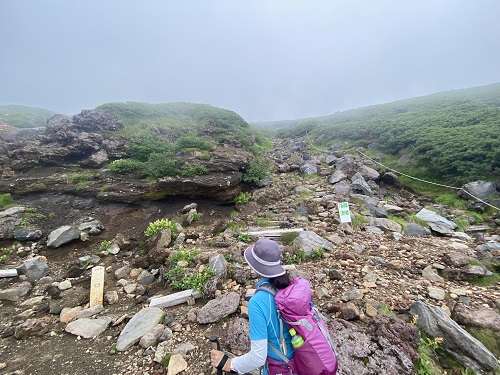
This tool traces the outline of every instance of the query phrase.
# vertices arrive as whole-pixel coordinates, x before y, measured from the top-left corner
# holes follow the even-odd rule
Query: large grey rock
[[[389,322],[376,321],[370,322],[370,330],[368,331],[341,319],[335,319],[329,326],[341,367],[339,373],[343,375],[369,375],[373,374],[396,375],[413,375],[415,371],[413,362],[419,359],[415,349],[418,345],[418,330],[409,324],[405,324],[393,316]]]
[[[335,170],[333,174],[329,177],[329,181],[331,184],[335,184],[340,182],[346,180],[348,176],[342,171],[340,170]]]
[[[341,181],[341,182],[334,184],[334,189],[335,193],[341,196],[349,196],[353,190],[351,184],[348,183],[344,181]]]
[[[302,249],[306,254],[310,254],[314,249],[321,248],[328,251],[332,251],[336,248],[332,243],[326,240],[312,231],[301,231],[298,236],[294,239],[293,244],[297,247]]]
[[[370,186],[363,177],[360,173],[356,173],[352,178],[351,186],[354,190],[359,191],[364,194],[370,196],[372,195],[372,191]]]
[[[457,323],[447,316],[443,310],[437,306],[432,306],[418,301],[413,303],[410,309],[410,314],[418,316],[417,325],[427,334],[433,337],[442,337],[443,341],[442,345],[443,349],[450,353],[461,363],[480,373],[494,371],[497,366],[497,361],[494,355],[480,342],[459,326]]]
[[[385,232],[394,232],[401,233],[402,229],[401,225],[389,219],[383,218],[376,218],[370,217],[367,221],[367,225],[370,225],[375,226],[381,229]]]
[[[28,294],[28,293],[32,288],[30,282],[26,281],[24,282],[15,284],[10,287],[11,288],[0,290],[0,300],[6,300],[15,302],[20,300],[23,297]]]
[[[500,250],[500,243],[496,242],[490,242],[492,243],[487,243],[479,245],[477,248],[478,250],[485,251],[491,251]]]
[[[69,323],[65,328],[66,331],[74,335],[79,336],[85,338],[93,338],[97,336],[101,333],[105,331],[112,320],[109,316],[105,318],[94,319],[86,318],[75,320]]]
[[[347,154],[343,157],[337,160],[336,165],[336,169],[342,171],[349,176],[353,176],[358,170],[358,167],[352,155]]]
[[[15,240],[22,241],[35,241],[39,240],[42,236],[42,234],[41,230],[35,229],[23,228],[22,228],[15,230],[13,233],[13,237]]]
[[[209,267],[215,270],[217,275],[220,276],[225,274],[227,270],[227,264],[228,264],[223,255],[219,254],[216,255],[209,258]]]
[[[0,240],[5,239],[12,239],[14,231],[16,226],[20,224],[22,220],[22,213],[27,209],[24,207],[12,207],[2,211],[0,211]]]
[[[464,185],[463,188],[464,191],[460,191],[460,195],[467,199],[472,199],[471,194],[477,198],[484,199],[495,194],[496,192],[496,187],[494,183],[479,180]]]
[[[35,281],[40,279],[43,277],[47,276],[49,272],[49,268],[47,264],[38,260],[30,260],[25,262],[17,268],[18,274],[22,275],[26,275],[29,281]]]
[[[300,171],[305,175],[316,174],[317,172],[317,167],[314,165],[310,163],[307,163],[300,166]]]
[[[48,237],[47,243],[47,247],[55,248],[59,247],[76,239],[80,239],[80,232],[77,228],[67,225],[68,226],[63,226],[50,233]]]
[[[116,348],[119,351],[124,351],[136,343],[146,334],[156,327],[164,317],[164,313],[162,309],[154,307],[148,307],[136,313],[127,324],[118,337]]]
[[[388,214],[387,210],[384,208],[373,205],[366,203],[365,202],[365,206],[372,214],[372,215],[378,218],[387,218]]]
[[[409,236],[420,237],[427,236],[431,235],[431,231],[427,228],[421,226],[421,225],[414,223],[411,222],[407,223],[405,228],[404,230],[404,234]]]
[[[443,234],[448,234],[453,233],[455,228],[457,228],[457,224],[452,221],[445,218],[433,211],[424,208],[419,211],[415,216],[425,221],[430,227],[434,231]]]
[[[197,318],[198,323],[202,324],[213,323],[224,317],[228,316],[233,313],[237,311],[240,302],[240,298],[239,294],[235,292],[232,292],[218,297],[210,301],[204,306],[200,309],[198,313]]]
[[[330,154],[326,157],[325,162],[329,165],[333,165],[337,159],[336,155]]]
[[[478,278],[492,275],[492,272],[491,272],[483,266],[479,265],[472,265],[468,264],[458,269],[452,269],[448,268],[443,271],[446,278],[450,280],[462,280],[466,281],[473,280]]]
[[[453,310],[453,317],[456,322],[463,325],[467,325],[477,327],[485,328],[489,328],[494,330],[500,332],[500,316],[494,309],[481,307],[473,309],[459,303]]]
[[[359,171],[361,174],[365,179],[366,180],[377,180],[380,176],[379,172],[372,168],[365,165],[362,165],[359,170]]]
[[[85,222],[79,225],[78,229],[81,231],[85,231],[95,235],[100,234],[104,229],[104,227],[102,223],[98,220],[91,220],[93,221]]]

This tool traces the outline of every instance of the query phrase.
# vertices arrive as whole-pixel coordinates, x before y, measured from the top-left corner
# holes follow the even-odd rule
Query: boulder
[[[458,225],[452,221],[445,218],[433,211],[424,208],[415,215],[420,219],[424,220],[430,227],[434,231],[443,234],[449,234],[454,232],[454,229],[458,227]]]
[[[479,373],[486,372],[493,372],[497,367],[497,361],[494,355],[479,341],[472,336],[449,317],[445,313],[442,309],[437,306],[428,305],[421,301],[418,301],[413,303],[410,309],[410,313],[418,316],[417,325],[427,334],[433,337],[439,337],[443,338],[442,348],[455,357],[458,361]]]

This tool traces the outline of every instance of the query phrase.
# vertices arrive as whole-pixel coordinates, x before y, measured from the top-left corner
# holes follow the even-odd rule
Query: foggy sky
[[[40,107],[71,115],[107,102],[125,101],[206,103],[235,111],[248,121],[264,121],[293,119],[330,114],[334,112],[444,91],[500,82],[500,0],[301,0],[0,0],[0,104],[19,104]]]

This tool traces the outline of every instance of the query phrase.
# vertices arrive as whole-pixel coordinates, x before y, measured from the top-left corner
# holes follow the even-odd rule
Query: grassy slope
[[[346,143],[349,147],[370,145],[385,155],[387,160],[395,166],[394,161],[403,153],[412,155],[414,162],[398,169],[425,177],[430,177],[437,181],[459,184],[478,179],[500,182],[500,83],[476,88],[449,91],[426,96],[352,110],[332,115],[298,120],[277,132],[280,137],[289,137],[307,134],[318,145],[324,146],[334,143]]]
[[[114,114],[125,126],[117,135],[135,139],[152,133],[167,140],[174,140],[182,136],[196,136],[206,138],[217,143],[241,143],[243,148],[252,151],[269,148],[270,144],[269,140],[249,125],[242,117],[232,111],[204,104],[180,103],[166,103],[156,104],[136,102],[128,102],[124,103],[106,103],[96,108]],[[255,139],[254,143],[251,139]]]
[[[43,127],[47,125],[47,120],[53,115],[57,113],[46,109],[17,105],[0,105],[0,120],[18,128],[30,128]]]

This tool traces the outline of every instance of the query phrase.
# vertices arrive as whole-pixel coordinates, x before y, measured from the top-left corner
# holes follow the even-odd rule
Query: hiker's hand
[[[213,349],[211,351],[211,362],[214,367],[217,367],[221,361],[224,356],[224,353],[220,351]],[[226,372],[230,372],[231,370],[231,363],[232,359],[230,358],[229,358],[222,369],[222,370]]]

